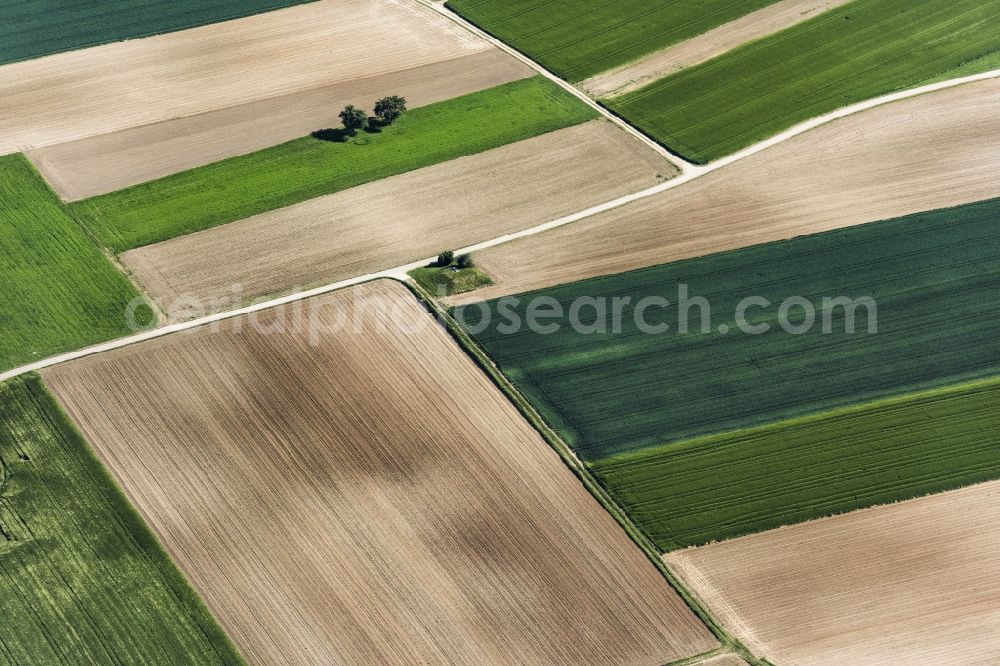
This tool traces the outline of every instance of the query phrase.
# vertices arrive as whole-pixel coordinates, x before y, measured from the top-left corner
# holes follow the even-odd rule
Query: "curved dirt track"
[[[884,666],[888,664],[935,664],[939,666],[989,666],[1000,662],[1000,482],[992,482],[896,504],[868,509],[665,555],[666,562],[701,596],[717,617],[758,655],[786,666]]]
[[[477,263],[497,280],[498,285],[453,298],[452,303],[467,303],[706,254],[1000,196],[1000,181],[995,175],[1000,165],[1000,80],[989,79],[920,95],[840,119],[790,139],[669,190],[590,218],[478,252]]]
[[[110,151],[125,160],[116,172],[110,157],[98,168],[117,182],[128,182],[127,174],[145,156],[158,153],[155,174],[192,167],[202,159],[219,159],[222,137],[200,160],[189,154],[192,143],[175,140],[188,131],[204,132],[204,122],[218,120],[233,144],[231,155],[269,145],[333,124],[339,107],[359,95],[370,96],[375,78],[379,87],[407,81],[410,93],[426,101],[440,99],[533,74],[530,69],[439,14],[410,0],[324,0],[246,18],[163,35],[101,46],[0,67],[0,98],[4,98],[4,113],[0,118],[0,154],[32,149],[34,155],[74,197],[101,188],[84,176],[89,149],[99,156]],[[143,133],[98,139],[53,154],[46,164],[44,147],[232,108],[230,112],[173,124]],[[330,109],[317,102],[318,89],[335,90],[339,101]],[[449,61],[461,72],[455,82],[439,67],[423,73],[421,69]],[[146,152],[120,149],[141,139],[153,141]],[[264,100],[284,101],[285,107],[239,107]],[[494,54],[465,62],[461,59],[488,51]],[[476,81],[475,70],[480,70],[481,86]],[[262,114],[256,122],[246,114]],[[74,170],[72,160],[84,162]],[[68,173],[59,176],[60,164]],[[288,108],[287,121],[280,108]]]
[[[656,666],[715,648],[718,644],[660,574],[520,414],[402,285],[383,281],[177,335],[45,371],[45,379],[248,660],[254,664],[574,664]]]
[[[594,97],[609,97],[621,95],[638,89],[660,78],[708,60],[750,41],[764,37],[853,0],[782,0],[752,13],[693,38],[643,58],[638,61],[585,80],[578,86]]]
[[[654,184],[677,172],[673,166],[609,122],[596,120],[474,155],[389,178],[215,228],[127,252],[120,258],[166,312],[180,299],[193,297],[205,305],[212,301],[263,296],[387,269],[407,262],[525,228]],[[193,307],[182,316],[202,314]]]

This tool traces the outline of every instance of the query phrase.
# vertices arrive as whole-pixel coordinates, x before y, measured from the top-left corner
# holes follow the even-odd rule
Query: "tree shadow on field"
[[[354,133],[344,128],[328,128],[311,132],[312,137],[322,141],[344,143],[354,136]]]

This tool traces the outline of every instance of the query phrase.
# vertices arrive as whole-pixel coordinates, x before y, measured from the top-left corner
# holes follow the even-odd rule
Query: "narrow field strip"
[[[293,309],[276,309],[51,369],[44,377],[248,659],[254,663],[437,663],[483,665],[575,663],[656,666],[710,650],[720,645],[659,572],[516,409],[403,285],[383,280],[320,297]]]
[[[982,72],[995,66],[990,58],[1000,50],[1000,33],[994,29],[1000,0],[930,0],[917,4],[904,0],[858,0],[759,41],[744,46],[712,60],[606,102],[610,108],[692,163],[705,164],[737,151],[803,121],[850,104],[960,72],[967,75],[970,61]]]
[[[98,247],[73,220],[66,208],[22,155],[0,156],[0,283],[4,284],[0,297],[0,369],[6,369],[55,354],[128,334],[127,315],[129,303],[135,303],[135,323],[140,326],[155,324],[155,315],[126,277],[104,256]]]
[[[358,136],[326,141],[309,136],[243,156],[233,158],[113,193],[72,204],[70,209],[107,247],[119,252],[216,226],[408,171],[490,149],[593,119],[598,114],[543,77],[532,77],[410,111],[396,123],[376,133],[359,132]]]
[[[1000,596],[1000,480],[965,488],[795,525],[665,555],[666,563],[703,598],[724,625],[746,641],[751,650],[773,663],[806,666],[883,666],[887,664],[933,664],[941,666],[991,666],[1000,660],[996,599]]]
[[[756,428],[702,438],[599,460],[591,468],[635,521],[665,551],[698,545],[879,504],[884,504],[1000,478],[1000,380],[992,379],[968,385],[949,387]]]
[[[311,0],[216,0],[209,2],[194,0],[133,0],[123,3],[112,0],[16,0],[4,3],[0,8],[0,64],[117,41],[176,31],[201,25],[225,21],[304,3]]]
[[[242,664],[242,659],[81,437],[70,424],[35,375],[0,384],[0,588],[0,613],[5,627],[0,645],[0,664],[45,666],[62,663],[115,664]]]
[[[664,49],[650,54],[636,61],[597,75],[580,82],[580,87],[593,97],[616,97],[639,89],[652,82],[684,69],[704,62],[751,41],[762,38],[803,21],[814,18],[824,12],[854,0],[781,0],[723,25]]]
[[[998,306],[995,284],[1000,277],[1000,199],[990,201],[753,247],[575,283],[457,310],[477,339],[583,459],[591,460],[708,434],[744,428],[908,392],[1000,373],[1000,348],[992,331],[992,317]],[[779,304],[792,297],[806,300],[815,311],[814,324],[792,335],[778,324]],[[527,307],[541,296],[562,307],[556,331],[527,327]],[[571,304],[584,296],[605,305],[595,330],[595,305],[581,310],[578,333],[567,317]],[[634,309],[650,296],[668,299],[672,306],[642,310],[642,325],[670,327],[653,334],[639,325]],[[847,308],[824,304],[823,298],[873,299],[876,309],[858,305],[849,325]],[[747,309],[745,326],[767,326],[761,334],[746,334],[739,323],[739,303],[751,296],[769,301]],[[801,307],[794,308],[787,323],[797,326],[804,321]],[[629,297],[612,320],[612,299]],[[709,303],[681,308],[678,303],[698,297]],[[689,332],[681,331],[681,312],[688,312]],[[505,324],[514,318],[522,323],[511,332]],[[490,324],[484,330],[479,323],[488,315]],[[877,333],[868,327],[877,320]]]
[[[518,0],[450,0],[446,6],[487,32],[496,36],[568,81],[579,81],[700,34],[771,4],[777,0],[682,0],[666,3],[659,0]]]

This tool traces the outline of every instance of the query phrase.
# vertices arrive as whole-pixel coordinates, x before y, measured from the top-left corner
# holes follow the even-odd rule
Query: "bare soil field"
[[[46,371],[43,376],[250,663],[659,664],[712,649],[717,643],[646,558],[498,390],[401,285],[386,280],[327,295],[285,310],[273,310],[95,356]]]
[[[657,79],[662,78],[684,68],[699,64],[745,43],[766,36],[846,3],[852,0],[782,0],[688,40],[667,48],[634,62],[587,79],[580,83],[580,87],[593,97],[612,97],[636,90]]]
[[[431,256],[443,249],[461,247],[541,223],[652,185],[676,173],[674,166],[610,123],[600,119],[488,151],[414,171],[208,230],[126,252],[121,259],[165,310],[175,311],[174,319],[205,313],[194,304],[177,312],[173,306],[180,298],[193,298],[208,308],[213,301],[269,295],[367,274]]]
[[[388,91],[405,96],[410,109],[502,84],[532,74],[528,67],[497,49],[489,49],[425,65],[343,81],[206,112],[29,150],[27,155],[64,200],[75,201],[117,190],[237,155],[249,153],[306,135],[317,129],[340,124],[335,112],[347,104],[368,108]]]
[[[665,559],[715,612],[717,617],[757,654],[786,666],[827,666],[905,664],[984,666],[1000,662],[1000,606],[1000,482],[991,482],[959,490],[786,527],[734,540],[669,554]]]
[[[72,160],[86,162],[88,146],[100,157],[144,137],[128,135],[81,146],[64,155],[56,151],[48,161],[40,148],[275,98],[279,108],[265,107],[260,119],[251,123],[246,114],[261,112],[254,106],[216,116],[224,129],[204,155],[188,155],[190,144],[178,139],[188,131],[205,132],[204,118],[173,124],[153,132],[147,152],[123,151],[120,172],[128,172],[150,155],[176,149],[173,159],[158,154],[153,172],[161,175],[167,166],[175,170],[266,146],[336,123],[336,111],[347,102],[372,93],[375,84],[400,86],[391,90],[379,90],[379,96],[398,92],[425,101],[435,101],[533,74],[525,65],[507,62],[509,56],[486,58],[481,52],[495,50],[489,44],[420,4],[395,0],[325,0],[260,15],[144,39],[121,42],[0,67],[0,93],[6,111],[0,119],[0,154],[30,149],[41,164],[72,194],[87,194],[93,185],[73,170],[87,171],[87,166],[71,166]],[[455,81],[437,65],[450,60],[459,74]],[[105,161],[100,169],[115,178],[123,177]],[[316,95],[334,104],[326,109],[317,103]],[[227,136],[233,144],[228,152],[220,148]],[[469,73],[470,68],[480,69],[481,83]],[[462,59],[478,54],[479,58],[463,64]],[[287,120],[282,120],[282,108],[290,109]],[[322,96],[321,88],[337,98]]]
[[[476,261],[497,282],[495,286],[453,298],[452,304],[467,303],[657,264],[1000,196],[1000,181],[994,176],[1000,166],[1000,80],[988,80],[923,95],[846,117],[782,143],[677,188],[594,217],[480,252]]]

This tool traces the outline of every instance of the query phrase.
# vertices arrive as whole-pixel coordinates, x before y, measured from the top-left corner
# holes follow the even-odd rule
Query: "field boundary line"
[[[704,657],[712,652],[728,649],[738,654],[753,666],[768,666],[767,662],[756,657],[711,614],[706,606],[668,567],[660,552],[596,479],[586,466],[548,424],[499,368],[489,355],[461,327],[448,311],[419,285],[410,279],[400,280],[439,322],[456,342],[486,374],[518,411],[554,450],[595,499],[616,521],[627,535],[642,551],[696,616],[700,619],[721,644],[720,648],[669,663],[684,664]]]
[[[484,241],[456,250],[456,254],[472,253],[541,233],[594,216],[675,188],[811,130],[841,118],[893,102],[974,82],[1000,78],[1000,68],[991,71],[927,85],[894,93],[855,104],[805,122],[744,150],[706,165],[685,167],[679,176],[654,186],[539,225]],[[52,356],[0,373],[0,383],[26,373],[177,332],[305,299],[380,278],[407,280],[406,272],[429,264],[435,258],[429,257],[414,262],[257,303],[252,305],[142,332],[135,335]]]

